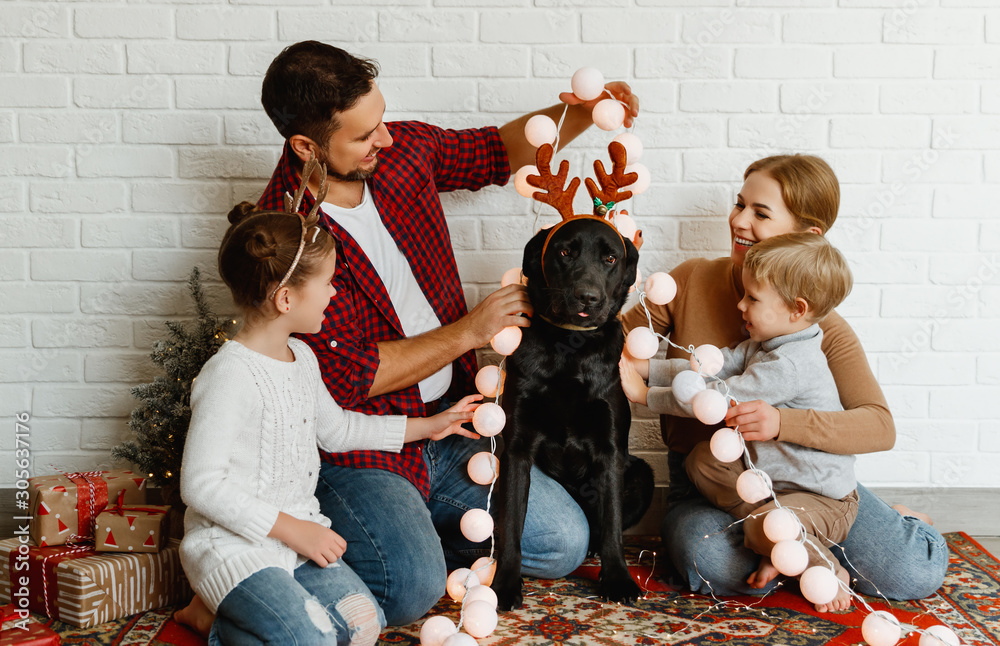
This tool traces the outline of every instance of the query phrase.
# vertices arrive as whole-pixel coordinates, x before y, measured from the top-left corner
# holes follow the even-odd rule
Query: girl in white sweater
[[[192,415],[182,463],[181,494],[187,506],[181,561],[197,596],[176,618],[206,634],[210,644],[374,644],[385,624],[381,610],[362,581],[341,559],[347,544],[330,526],[314,495],[320,464],[318,447],[331,452],[365,449],[399,451],[404,442],[445,437],[454,433],[478,437],[460,426],[471,419],[479,395],[467,397],[450,409],[433,417],[371,416],[342,410],[327,392],[313,351],[291,333],[319,333],[329,301],[334,297],[335,242],[318,224],[315,211],[307,218],[291,213],[255,211],[245,202],[229,213],[230,224],[219,253],[220,273],[246,318],[242,330],[205,364],[192,389]]]

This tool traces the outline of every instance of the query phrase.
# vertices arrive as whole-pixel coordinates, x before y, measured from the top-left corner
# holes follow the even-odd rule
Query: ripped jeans
[[[324,569],[309,561],[296,568],[293,576],[281,568],[272,567],[261,570],[244,580],[224,598],[218,609],[209,639],[209,646],[236,646],[269,644],[287,646],[311,646],[315,645],[362,646],[375,644],[385,623],[384,615],[364,583],[346,564],[340,561]]]

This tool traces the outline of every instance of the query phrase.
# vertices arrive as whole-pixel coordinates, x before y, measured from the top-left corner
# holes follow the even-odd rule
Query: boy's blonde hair
[[[810,155],[795,154],[768,157],[753,162],[745,171],[744,180],[754,172],[762,172],[775,180],[780,186],[783,201],[790,212],[796,219],[801,231],[816,225],[824,234],[831,228],[837,216],[840,198],[839,183],[835,174],[828,164],[821,158]]]
[[[847,297],[853,286],[852,274],[845,257],[822,236],[808,231],[775,236],[753,245],[746,255],[743,267],[755,280],[772,286],[786,304],[792,309],[797,298],[805,300],[810,309],[810,320],[816,322],[821,320]]]

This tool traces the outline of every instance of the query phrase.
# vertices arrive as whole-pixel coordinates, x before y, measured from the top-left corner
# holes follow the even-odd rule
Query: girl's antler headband
[[[328,187],[326,179],[327,178],[325,165],[316,161],[315,155],[311,154],[310,158],[304,165],[299,186],[294,195],[285,194],[284,199],[285,212],[300,218],[302,227],[301,237],[298,249],[290,266],[281,280],[268,296],[268,300],[273,299],[275,295],[289,280],[298,264],[305,248],[307,232],[310,227],[316,228],[311,241],[313,243],[320,230],[317,224],[319,217],[319,209],[326,196]],[[320,174],[319,186],[314,204],[306,217],[299,210],[309,179],[318,168]]]

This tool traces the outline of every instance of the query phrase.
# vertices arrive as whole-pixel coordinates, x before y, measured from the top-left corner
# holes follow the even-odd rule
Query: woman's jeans
[[[374,645],[385,623],[384,617],[376,602],[360,578],[343,562],[339,561],[322,569],[311,560],[294,569],[294,576],[279,567],[265,568],[245,579],[225,597],[219,606],[209,639],[210,646],[245,646],[265,644],[280,644],[284,646],[353,645]]]
[[[933,594],[943,582],[948,563],[948,549],[946,541],[936,529],[915,518],[902,515],[858,483],[859,510],[846,540],[830,548],[849,574],[859,593],[897,600],[918,599]],[[742,526],[729,514],[714,507],[690,484],[683,466],[684,454],[669,453],[670,478],[669,507],[661,527],[664,547],[683,581],[692,591],[723,596],[765,594],[773,590],[780,577],[762,589],[752,588],[745,582],[749,575],[758,568],[760,557],[745,547]]]
[[[384,611],[388,625],[405,625],[422,617],[444,594],[448,568],[467,567],[478,557],[490,555],[491,542],[472,543],[460,533],[460,519],[470,508],[485,508],[489,487],[475,484],[467,474],[468,459],[477,452],[490,450],[490,439],[471,440],[455,434],[438,442],[426,442],[424,452],[430,479],[430,498],[426,502],[408,479],[381,469],[355,469],[323,463],[316,492],[323,513],[332,520],[332,528],[346,539],[348,546],[343,558],[365,582]],[[582,564],[588,548],[589,528],[584,513],[562,486],[533,466],[522,544],[522,573],[541,578],[562,578]],[[495,517],[496,500],[492,499],[490,510]]]

